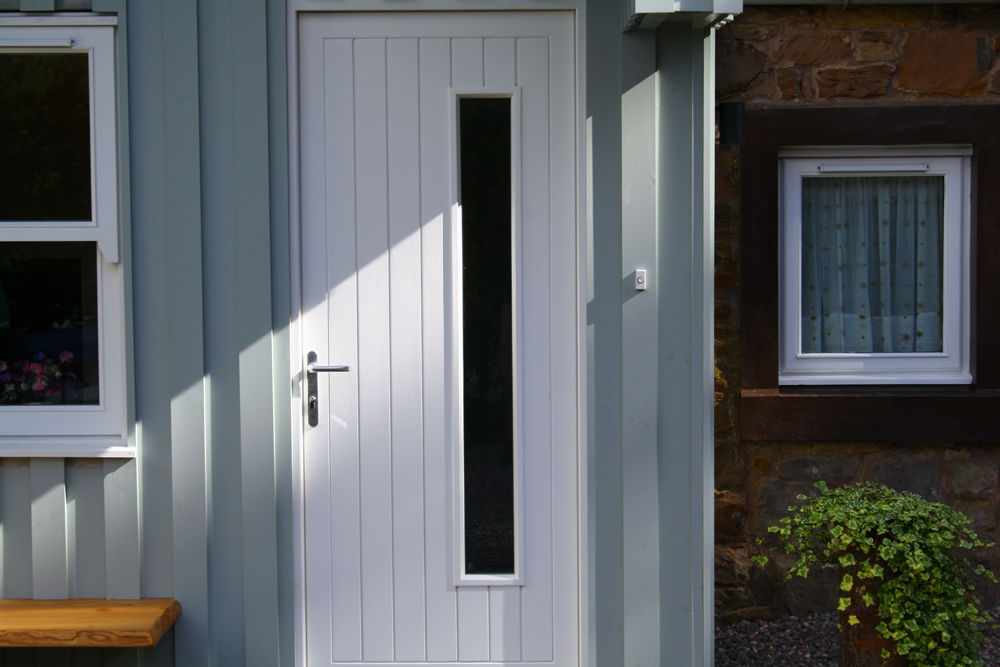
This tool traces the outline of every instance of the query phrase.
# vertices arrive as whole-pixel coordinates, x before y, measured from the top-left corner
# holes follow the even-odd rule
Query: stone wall
[[[949,504],[971,516],[983,540],[1000,542],[998,527],[1000,443],[921,443],[749,442],[739,436],[740,342],[740,155],[738,146],[717,147],[716,244],[716,609],[720,622],[833,609],[837,575],[829,569],[807,579],[784,580],[780,558],[761,569],[749,563],[749,556],[759,550],[755,540],[793,503],[797,494],[809,491],[816,480],[839,484],[872,479]],[[1000,103],[1000,7],[993,5],[852,6],[845,9],[834,6],[749,7],[718,34],[717,101],[744,101],[749,108],[777,107]],[[977,555],[1000,573],[1000,554],[993,548]],[[1000,602],[1000,587],[980,589],[991,605]]]

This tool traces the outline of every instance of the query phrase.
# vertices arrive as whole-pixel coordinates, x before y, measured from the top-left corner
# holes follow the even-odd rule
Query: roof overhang
[[[743,4],[748,5],[832,5],[844,8],[854,5],[891,5],[906,4],[910,5],[929,4],[998,4],[996,0],[745,0]]]
[[[698,25],[709,26],[724,21],[732,15],[741,12],[743,7],[743,0],[624,0],[624,30],[630,30],[655,28],[665,21],[686,21]]]
[[[625,0],[623,4],[624,8],[624,30],[653,29],[665,21],[684,20],[705,25],[712,25],[720,22],[730,15],[741,13],[744,5],[828,5],[846,8],[852,5],[942,4],[1000,4],[995,0]]]

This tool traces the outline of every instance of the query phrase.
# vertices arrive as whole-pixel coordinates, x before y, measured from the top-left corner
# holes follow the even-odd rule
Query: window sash
[[[109,262],[97,254],[98,307],[99,402],[95,405],[0,405],[0,419],[4,426],[0,441],[0,453],[6,445],[25,443],[25,436],[45,438],[80,436],[98,437],[103,446],[122,446],[125,430],[125,376],[123,347],[124,343],[124,311],[122,275],[120,265]]]
[[[92,215],[86,220],[24,221],[0,221],[0,241],[96,241],[106,261],[118,262],[120,258],[119,245],[117,167],[117,125],[115,75],[114,28],[109,26],[32,25],[28,26],[0,24],[0,51],[8,53],[86,53],[89,57],[90,76],[91,154],[91,191]],[[71,45],[67,47],[54,46],[32,47],[16,46],[25,43],[54,43],[60,40]]]
[[[966,384],[971,382],[969,358],[969,273],[970,237],[969,211],[971,190],[969,152],[961,149],[935,150],[877,149],[858,151],[813,151],[798,149],[781,154],[781,228],[779,385],[904,384]],[[847,173],[860,176],[912,175],[916,172],[944,178],[944,217],[942,285],[943,318],[941,352],[803,352],[802,257],[802,180],[807,177],[839,177]]]

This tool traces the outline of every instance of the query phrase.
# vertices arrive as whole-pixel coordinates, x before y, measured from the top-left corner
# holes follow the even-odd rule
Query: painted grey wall
[[[291,568],[287,346],[288,290],[284,2],[233,0],[152,2],[137,0],[128,4],[134,309],[136,374],[136,414],[142,535],[142,595],[176,597],[184,607],[172,640],[143,656],[148,664],[292,664]]]
[[[660,276],[658,410],[660,497],[660,633],[662,654],[681,664],[711,665],[714,655],[713,626],[714,612],[714,508],[713,485],[714,463],[714,171],[715,136],[714,33],[702,27],[665,23],[656,30],[659,86],[657,150],[660,162],[657,217]]]
[[[91,0],[6,0],[0,10],[44,11],[91,10],[118,14],[122,154],[127,157],[121,179],[130,291],[134,432],[137,460],[0,459],[0,594],[6,597],[176,597],[184,610],[174,631],[151,650],[4,650],[1,664],[293,665],[288,327],[287,120],[285,82],[285,9],[283,0]]]
[[[0,459],[0,594],[7,597],[176,597],[184,608],[176,628],[154,650],[9,650],[0,652],[0,664],[293,665],[292,536],[288,337],[289,285],[285,7],[281,0],[2,0],[0,9],[41,11],[90,9],[119,13],[121,52],[123,187],[132,348],[131,369],[136,460]],[[587,648],[591,665],[711,664],[712,243],[711,38],[689,21],[666,21],[655,31],[622,33],[622,8],[615,2],[591,1],[587,13],[588,260],[587,273],[587,514]],[[636,267],[650,270],[649,290],[638,294],[631,286]]]
[[[589,584],[592,592],[588,639],[591,665],[706,665],[712,662],[712,322],[714,122],[713,36],[702,25],[710,17],[663,21],[655,31],[621,32],[620,8],[611,3],[590,3],[587,34],[588,230],[587,344],[588,348]],[[634,270],[648,270],[648,289],[640,293],[634,289]]]

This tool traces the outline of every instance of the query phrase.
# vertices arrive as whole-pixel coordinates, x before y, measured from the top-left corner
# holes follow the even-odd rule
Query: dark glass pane
[[[460,175],[462,212],[464,392],[465,525],[466,572],[470,574],[514,573],[514,508],[511,277],[511,105],[509,99],[466,98],[460,100]]]
[[[25,54],[0,53],[0,221],[16,221],[91,220],[90,128],[88,55],[84,54]]]
[[[92,242],[2,242],[0,246],[0,404],[95,404],[99,403],[96,244]]]

